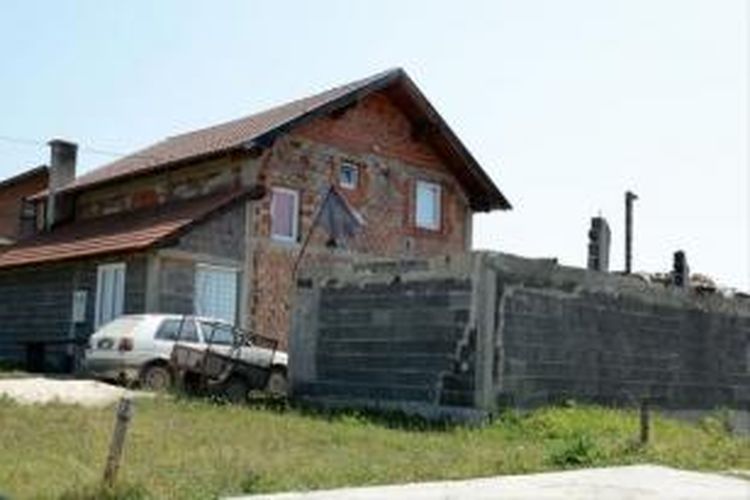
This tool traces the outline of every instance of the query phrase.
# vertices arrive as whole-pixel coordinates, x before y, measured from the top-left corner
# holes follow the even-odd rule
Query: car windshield
[[[231,325],[215,322],[201,321],[201,326],[206,343],[212,344],[233,345],[235,338],[234,329]]]

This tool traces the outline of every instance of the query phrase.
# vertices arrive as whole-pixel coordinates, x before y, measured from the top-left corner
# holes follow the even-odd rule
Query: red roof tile
[[[319,94],[298,100],[240,119],[172,137],[104,166],[80,176],[64,189],[76,189],[114,178],[149,170],[156,167],[210,154],[214,154],[240,147],[302,116],[342,97],[367,86],[393,73],[390,71],[338,87]]]
[[[225,153],[258,144],[264,147],[267,140],[288,130],[301,121],[345,106],[368,93],[392,87],[401,87],[401,93],[419,115],[414,120],[433,124],[443,144],[442,151],[452,156],[456,174],[469,194],[472,207],[477,210],[507,209],[511,208],[508,201],[402,69],[394,69],[305,98],[298,100],[237,120],[169,138],[116,161],[82,175],[63,188],[62,192],[81,189],[98,184],[145,173],[160,168],[167,168],[180,163]]]
[[[32,264],[36,264],[115,253],[144,250],[177,235],[181,231],[202,220],[213,212],[239,199],[247,196],[247,191],[232,191],[174,203],[174,204],[80,221],[56,228],[49,232],[41,233],[0,251],[0,268],[5,268]]]

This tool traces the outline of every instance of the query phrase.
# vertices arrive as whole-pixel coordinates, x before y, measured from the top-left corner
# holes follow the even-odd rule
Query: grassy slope
[[[484,428],[436,430],[390,428],[372,420],[350,416],[327,418],[290,411],[282,414],[275,411],[162,399],[137,401],[136,412],[128,440],[121,478],[127,483],[136,484],[155,498],[211,498],[219,494],[316,488],[520,473],[572,466],[653,462],[694,469],[750,468],[750,441],[727,437],[717,419],[697,426],[655,419],[653,444],[644,450],[633,444],[638,428],[637,414],[598,408],[561,408],[541,410],[523,418],[506,418]],[[96,484],[101,475],[114,416],[114,408],[88,409],[71,406],[22,406],[0,399],[0,491],[14,498],[56,498],[65,492],[81,492],[83,486]]]

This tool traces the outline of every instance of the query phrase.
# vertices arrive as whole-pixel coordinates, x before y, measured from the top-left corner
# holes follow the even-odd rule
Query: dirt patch
[[[23,404],[43,404],[52,403],[75,404],[86,406],[105,406],[114,402],[125,395],[139,395],[143,393],[135,393],[124,388],[91,380],[61,380],[38,377],[31,378],[0,379],[0,396],[4,396]]]

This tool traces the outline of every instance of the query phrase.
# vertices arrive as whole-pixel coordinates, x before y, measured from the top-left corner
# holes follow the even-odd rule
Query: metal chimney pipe
[[[629,275],[632,271],[632,247],[633,225],[633,201],[639,198],[632,191],[627,191],[625,194],[625,273]]]

